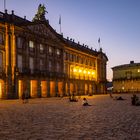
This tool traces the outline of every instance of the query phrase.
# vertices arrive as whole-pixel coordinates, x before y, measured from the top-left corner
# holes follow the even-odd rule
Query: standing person
[[[25,92],[23,92],[22,95],[23,105],[25,102]]]
[[[29,94],[28,93],[27,88],[25,91],[25,103],[28,103]]]
[[[108,93],[110,94],[110,98],[113,98],[112,93],[113,92]]]

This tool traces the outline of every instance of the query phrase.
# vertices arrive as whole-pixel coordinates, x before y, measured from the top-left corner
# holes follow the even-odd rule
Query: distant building
[[[75,43],[74,40],[68,39],[63,38],[63,36],[59,34],[50,26],[49,21],[45,19],[45,12],[44,7],[40,6],[41,13],[38,8],[38,12],[33,20],[34,21],[29,21],[14,14],[14,11],[9,15],[5,9],[5,13],[0,12],[0,98],[8,99],[11,98],[21,98],[23,92],[27,90],[31,98],[44,97],[65,96],[73,93],[76,95],[101,94],[106,93],[106,63],[108,60],[107,56],[103,53],[101,49],[99,51],[93,50],[79,43]]]
[[[113,92],[118,93],[127,93],[140,92],[140,63],[134,63],[134,61],[130,61],[130,64],[126,64],[118,66],[112,68],[113,72]]]

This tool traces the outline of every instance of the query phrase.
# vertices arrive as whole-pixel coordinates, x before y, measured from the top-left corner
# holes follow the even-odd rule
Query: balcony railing
[[[113,77],[113,81],[119,81],[132,80],[140,80],[140,76],[135,76],[133,77],[128,77],[130,78],[126,77],[114,78]]]
[[[54,78],[66,78],[67,75],[65,73],[59,72],[51,72],[47,70],[32,69],[26,68],[18,68],[17,67],[16,72],[18,72],[19,75],[25,75],[38,76]]]

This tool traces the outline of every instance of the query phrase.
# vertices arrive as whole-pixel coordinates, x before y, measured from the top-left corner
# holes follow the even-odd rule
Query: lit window
[[[52,47],[49,47],[49,54],[53,54],[51,53],[53,52]]]
[[[33,41],[29,41],[29,46],[30,48],[34,48],[34,42]]]
[[[60,55],[60,50],[58,48],[56,51],[57,56],[58,55]]]
[[[140,69],[138,69],[138,74],[140,71]]]
[[[43,52],[44,50],[44,48],[42,44],[39,45],[40,49],[40,52]]]

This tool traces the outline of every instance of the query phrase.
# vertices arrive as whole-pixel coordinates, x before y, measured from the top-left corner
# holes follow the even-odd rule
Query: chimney
[[[12,15],[14,15],[14,10],[12,10]]]
[[[5,14],[7,14],[7,9],[5,9]]]
[[[130,64],[134,64],[134,61],[130,61]]]

